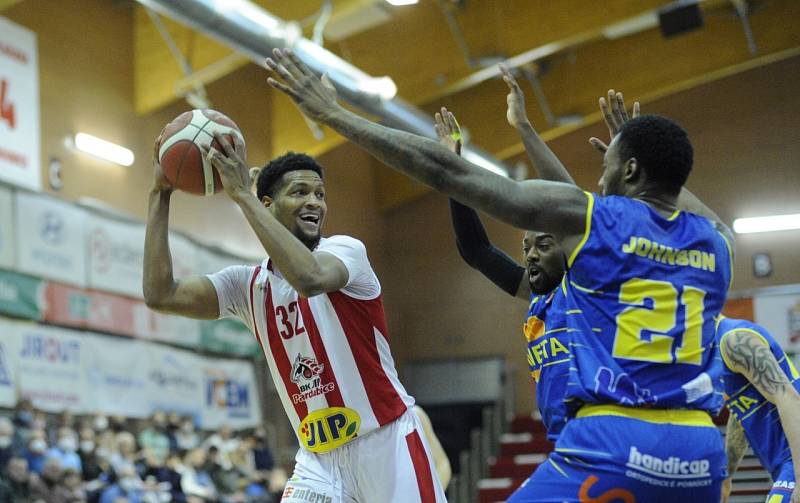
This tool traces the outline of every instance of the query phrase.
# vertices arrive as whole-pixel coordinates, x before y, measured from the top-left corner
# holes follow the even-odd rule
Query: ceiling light
[[[85,133],[77,133],[74,138],[74,144],[77,149],[84,152],[102,159],[110,161],[123,166],[129,166],[133,164],[134,160],[134,153],[130,150],[126,148],[96,137]]]
[[[789,214],[785,215],[779,215],[759,217],[744,218],[734,219],[733,226],[735,232],[740,234],[790,230],[800,229],[800,214]]]
[[[417,4],[419,0],[385,0],[390,4],[396,6],[410,5]]]
[[[382,77],[370,77],[363,80],[359,83],[359,87],[363,92],[380,96],[382,99],[389,100],[393,99],[397,93],[397,87],[393,80],[387,76]]]

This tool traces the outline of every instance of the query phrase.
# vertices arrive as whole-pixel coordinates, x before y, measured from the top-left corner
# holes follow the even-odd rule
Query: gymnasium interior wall
[[[383,214],[379,209],[376,171],[385,168],[355,147],[346,143],[319,158],[326,167],[329,213],[325,234],[347,233],[364,240],[383,285],[393,348],[402,372],[403,361],[501,355],[516,369],[517,410],[530,410],[535,403],[526,369],[521,330],[526,303],[505,295],[462,262],[454,246],[446,199],[434,193]],[[180,101],[147,116],[137,116],[133,108],[132,11],[122,3],[80,0],[71,2],[27,0],[2,14],[38,33],[43,163],[55,155],[63,162],[64,189],[56,195],[65,199],[94,198],[143,219],[151,175],[152,140],[167,121],[191,107]],[[795,85],[800,79],[800,57],[733,76],[643,105],[643,111],[667,114],[685,125],[695,146],[695,168],[688,186],[730,223],[734,217],[797,212],[800,199],[800,145],[798,141],[800,98]],[[251,64],[207,87],[213,106],[235,118],[247,139],[250,162],[258,165],[273,155],[269,119],[272,93],[267,90],[263,70]],[[734,290],[800,282],[800,258],[797,232],[738,235]],[[173,206],[172,225],[201,240],[252,254],[260,248],[238,209],[224,196],[204,198],[177,195]],[[586,140],[591,135],[606,138],[605,127],[595,125],[558,138],[550,143],[584,188],[595,189],[601,162]],[[129,168],[116,167],[76,153],[63,145],[64,136],[82,131],[131,147],[138,160]],[[521,231],[485,218],[491,239],[515,258],[520,255]],[[769,279],[753,278],[751,259],[754,252],[770,252],[775,272]],[[503,101],[496,103],[496,114],[505,114]],[[91,21],[93,30],[84,29]]]

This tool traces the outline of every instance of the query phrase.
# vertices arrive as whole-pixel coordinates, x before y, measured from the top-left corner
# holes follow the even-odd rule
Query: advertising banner
[[[13,199],[11,190],[4,186],[0,185],[0,268],[12,269],[15,265],[14,254],[14,238]]]
[[[35,33],[0,16],[0,179],[12,184],[37,191],[41,188],[39,95],[37,42]]]
[[[124,222],[97,215],[89,215],[87,233],[89,244],[88,286],[91,288],[130,296],[142,299],[143,248],[145,229],[141,224]]]
[[[230,354],[239,356],[252,357],[260,355],[262,351],[255,337],[245,325],[236,319],[225,318],[215,321],[200,321],[200,347],[207,351]]]
[[[242,428],[253,427],[261,423],[261,412],[253,365],[248,362],[206,359],[202,370],[204,389],[202,423],[204,428],[217,428],[226,423],[234,428]]]
[[[48,412],[59,412],[66,409],[79,413],[92,411],[91,395],[87,389],[85,367],[88,362],[88,355],[82,334],[65,329],[29,324],[19,324],[18,346],[12,354],[12,358],[16,358],[18,385],[21,396],[30,399],[36,407]]]
[[[86,283],[86,248],[85,233],[86,213],[80,208],[59,200],[17,191],[15,212],[17,244],[16,253],[17,265],[19,270],[33,275],[83,287]]]
[[[19,346],[20,338],[18,327],[21,324],[4,318],[0,318],[0,407],[11,408],[17,403],[17,358],[16,356],[20,350]]]
[[[147,343],[145,347],[145,358],[138,367],[138,372],[142,374],[146,381],[147,409],[146,413],[150,413],[156,410],[168,410],[198,417],[202,417],[204,384],[201,370],[204,366],[204,358],[196,354],[157,344]]]
[[[142,370],[148,356],[145,342],[108,337],[85,335],[85,352],[87,356],[85,364],[87,391],[94,410],[98,410],[110,415],[120,415],[128,417],[145,417],[153,410],[149,401],[148,376]]]
[[[0,313],[10,316],[33,320],[41,319],[40,307],[43,303],[43,293],[45,282],[29,276],[9,271],[0,270]]]

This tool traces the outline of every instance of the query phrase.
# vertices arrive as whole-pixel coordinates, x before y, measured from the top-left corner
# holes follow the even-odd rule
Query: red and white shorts
[[[395,421],[365,436],[352,441],[330,452],[322,454],[313,453],[301,448],[296,457],[296,464],[293,475],[287,484],[281,499],[281,503],[439,503],[446,502],[446,496],[436,473],[429,447],[423,433],[423,428],[413,411],[409,409]]]

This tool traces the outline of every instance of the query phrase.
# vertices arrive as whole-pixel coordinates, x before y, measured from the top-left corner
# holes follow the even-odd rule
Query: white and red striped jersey
[[[380,284],[369,262],[364,244],[350,236],[322,238],[316,250],[328,253],[340,259],[350,273],[347,284],[342,290],[307,298],[300,296],[273,265],[269,257],[258,267],[233,266],[208,276],[217,291],[221,316],[235,316],[248,325],[263,349],[276,387],[288,416],[302,445],[311,452],[326,452],[393,421],[415,403],[399,381],[389,347]]]

